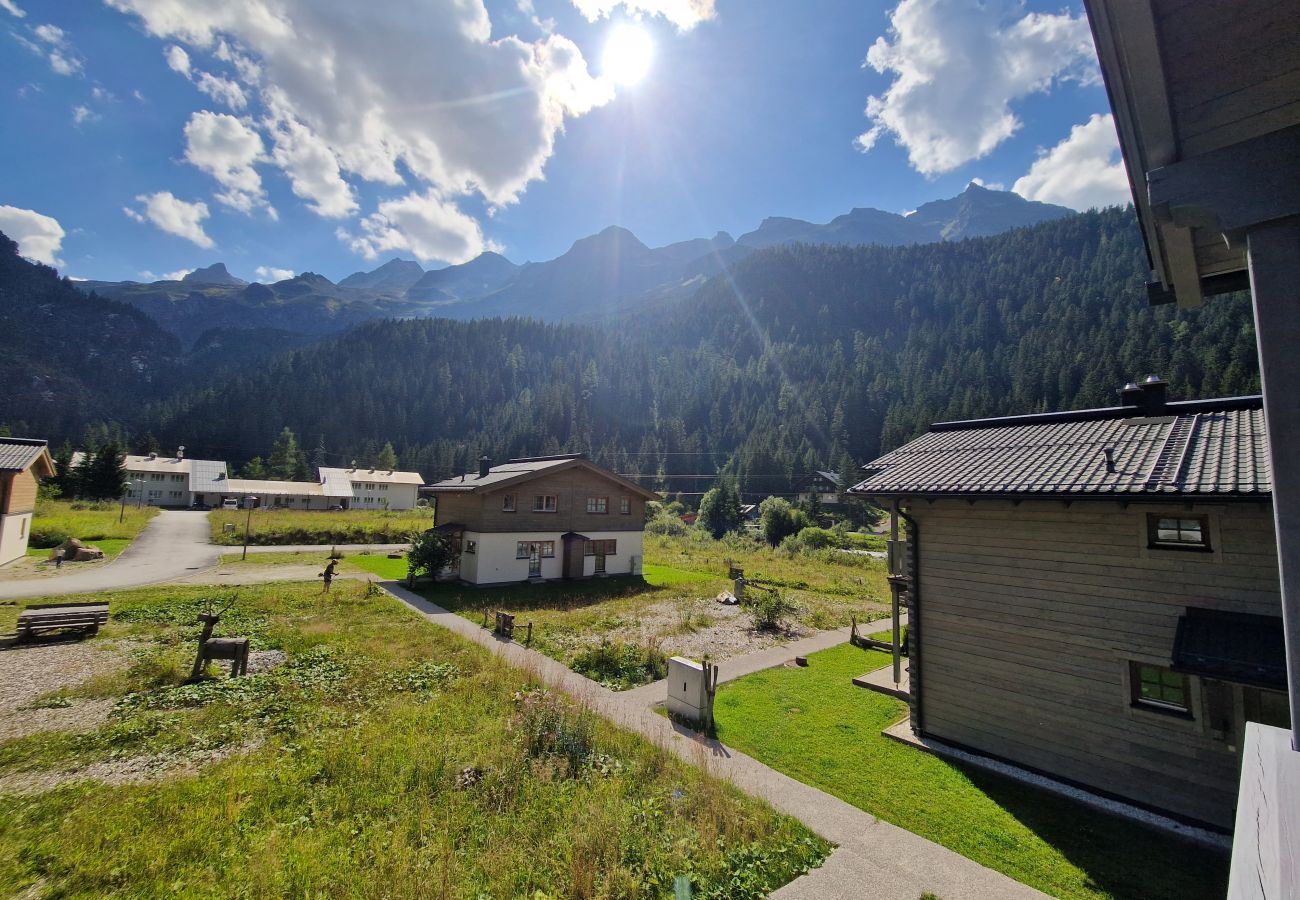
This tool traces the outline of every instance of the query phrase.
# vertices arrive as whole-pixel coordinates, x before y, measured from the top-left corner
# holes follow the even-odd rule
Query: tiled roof
[[[256,496],[325,496],[321,483],[274,480],[229,479],[223,492],[230,493],[250,494]]]
[[[622,485],[625,489],[646,499],[659,499],[658,495],[615,473],[609,471],[587,460],[584,454],[566,454],[562,455],[512,459],[500,465],[490,467],[486,475],[481,476],[476,472],[450,478],[425,487],[425,491],[432,493],[476,493],[488,491],[511,484],[524,481],[539,474],[580,466],[585,466]]]
[[[38,459],[47,446],[47,441],[36,439],[14,438],[0,438],[0,471],[24,471]]]
[[[1143,416],[1130,407],[979,421],[935,425],[930,432],[865,466],[866,478],[851,489],[855,494],[881,496],[973,496],[1078,495],[1258,496],[1272,493],[1263,412],[1258,398],[1230,398],[1215,408],[1215,401],[1167,404],[1165,415]],[[1110,448],[1114,470],[1107,466],[1106,448]]]

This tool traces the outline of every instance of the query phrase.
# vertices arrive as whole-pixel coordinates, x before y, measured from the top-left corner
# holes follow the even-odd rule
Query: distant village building
[[[191,459],[186,457],[182,445],[171,457],[159,454],[129,455],[125,458],[128,501],[163,507],[219,506],[227,499],[234,499],[243,504],[246,497],[256,497],[255,505],[311,510],[346,509],[350,508],[405,510],[414,508],[423,479],[419,472],[357,468],[320,468],[318,481],[299,481],[231,478],[225,461]]]
[[[54,466],[45,440],[4,437],[0,439],[0,566],[23,557],[26,553],[36,501],[39,479],[54,475]]]
[[[1166,403],[1164,381],[1126,386],[1120,407],[937,424],[925,435],[865,466],[866,478],[850,492],[894,506],[906,531],[906,552],[898,555],[894,580],[909,610],[911,724],[917,733],[1219,829],[1232,827],[1246,721],[1286,726],[1287,702],[1279,578],[1261,397]]]
[[[811,503],[815,497],[818,503],[824,507],[839,505],[842,482],[840,475],[832,472],[819,470],[810,475],[800,477],[795,483],[796,501],[803,504]]]
[[[449,574],[466,583],[478,585],[642,573],[645,502],[659,499],[658,495],[590,461],[580,454],[513,459],[494,467],[485,456],[477,474],[468,474],[429,485],[425,491],[436,499],[436,531],[450,535],[457,555]]]

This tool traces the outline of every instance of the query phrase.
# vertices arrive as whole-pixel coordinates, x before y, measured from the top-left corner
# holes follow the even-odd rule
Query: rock
[[[738,605],[739,601],[734,594],[728,591],[723,591],[716,596],[715,601],[720,604],[727,605]]]
[[[81,562],[105,559],[105,554],[97,548],[91,547],[84,547],[77,550],[71,558],[72,562]]]

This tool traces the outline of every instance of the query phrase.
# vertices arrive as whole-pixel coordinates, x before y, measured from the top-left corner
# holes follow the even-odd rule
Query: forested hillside
[[[17,434],[36,436],[79,434],[88,423],[133,418],[150,402],[173,391],[180,364],[180,344],[145,314],[129,306],[85,294],[51,268],[21,259],[16,243],[0,233],[0,424]]]
[[[285,424],[312,446],[320,436],[334,459],[363,454],[378,441],[393,440],[403,463],[433,479],[472,467],[475,457],[585,449],[623,472],[659,473],[664,487],[693,491],[700,483],[672,476],[732,470],[751,493],[773,490],[778,476],[863,462],[921,431],[935,420],[1112,404],[1123,381],[1152,371],[1167,376],[1175,399],[1242,393],[1259,389],[1250,311],[1244,297],[1220,297],[1195,313],[1146,305],[1144,251],[1130,211],[1112,208],[989,238],[900,248],[807,246],[777,247],[754,254],[683,303],[604,328],[546,325],[524,320],[374,322],[156,410],[159,437],[236,461],[263,452]]]

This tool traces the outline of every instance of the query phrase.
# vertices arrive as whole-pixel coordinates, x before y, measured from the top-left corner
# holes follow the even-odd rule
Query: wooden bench
[[[93,635],[108,621],[109,603],[96,603],[37,604],[28,607],[18,616],[17,631],[19,641],[27,639],[41,632],[69,629],[79,630],[85,635]]]

